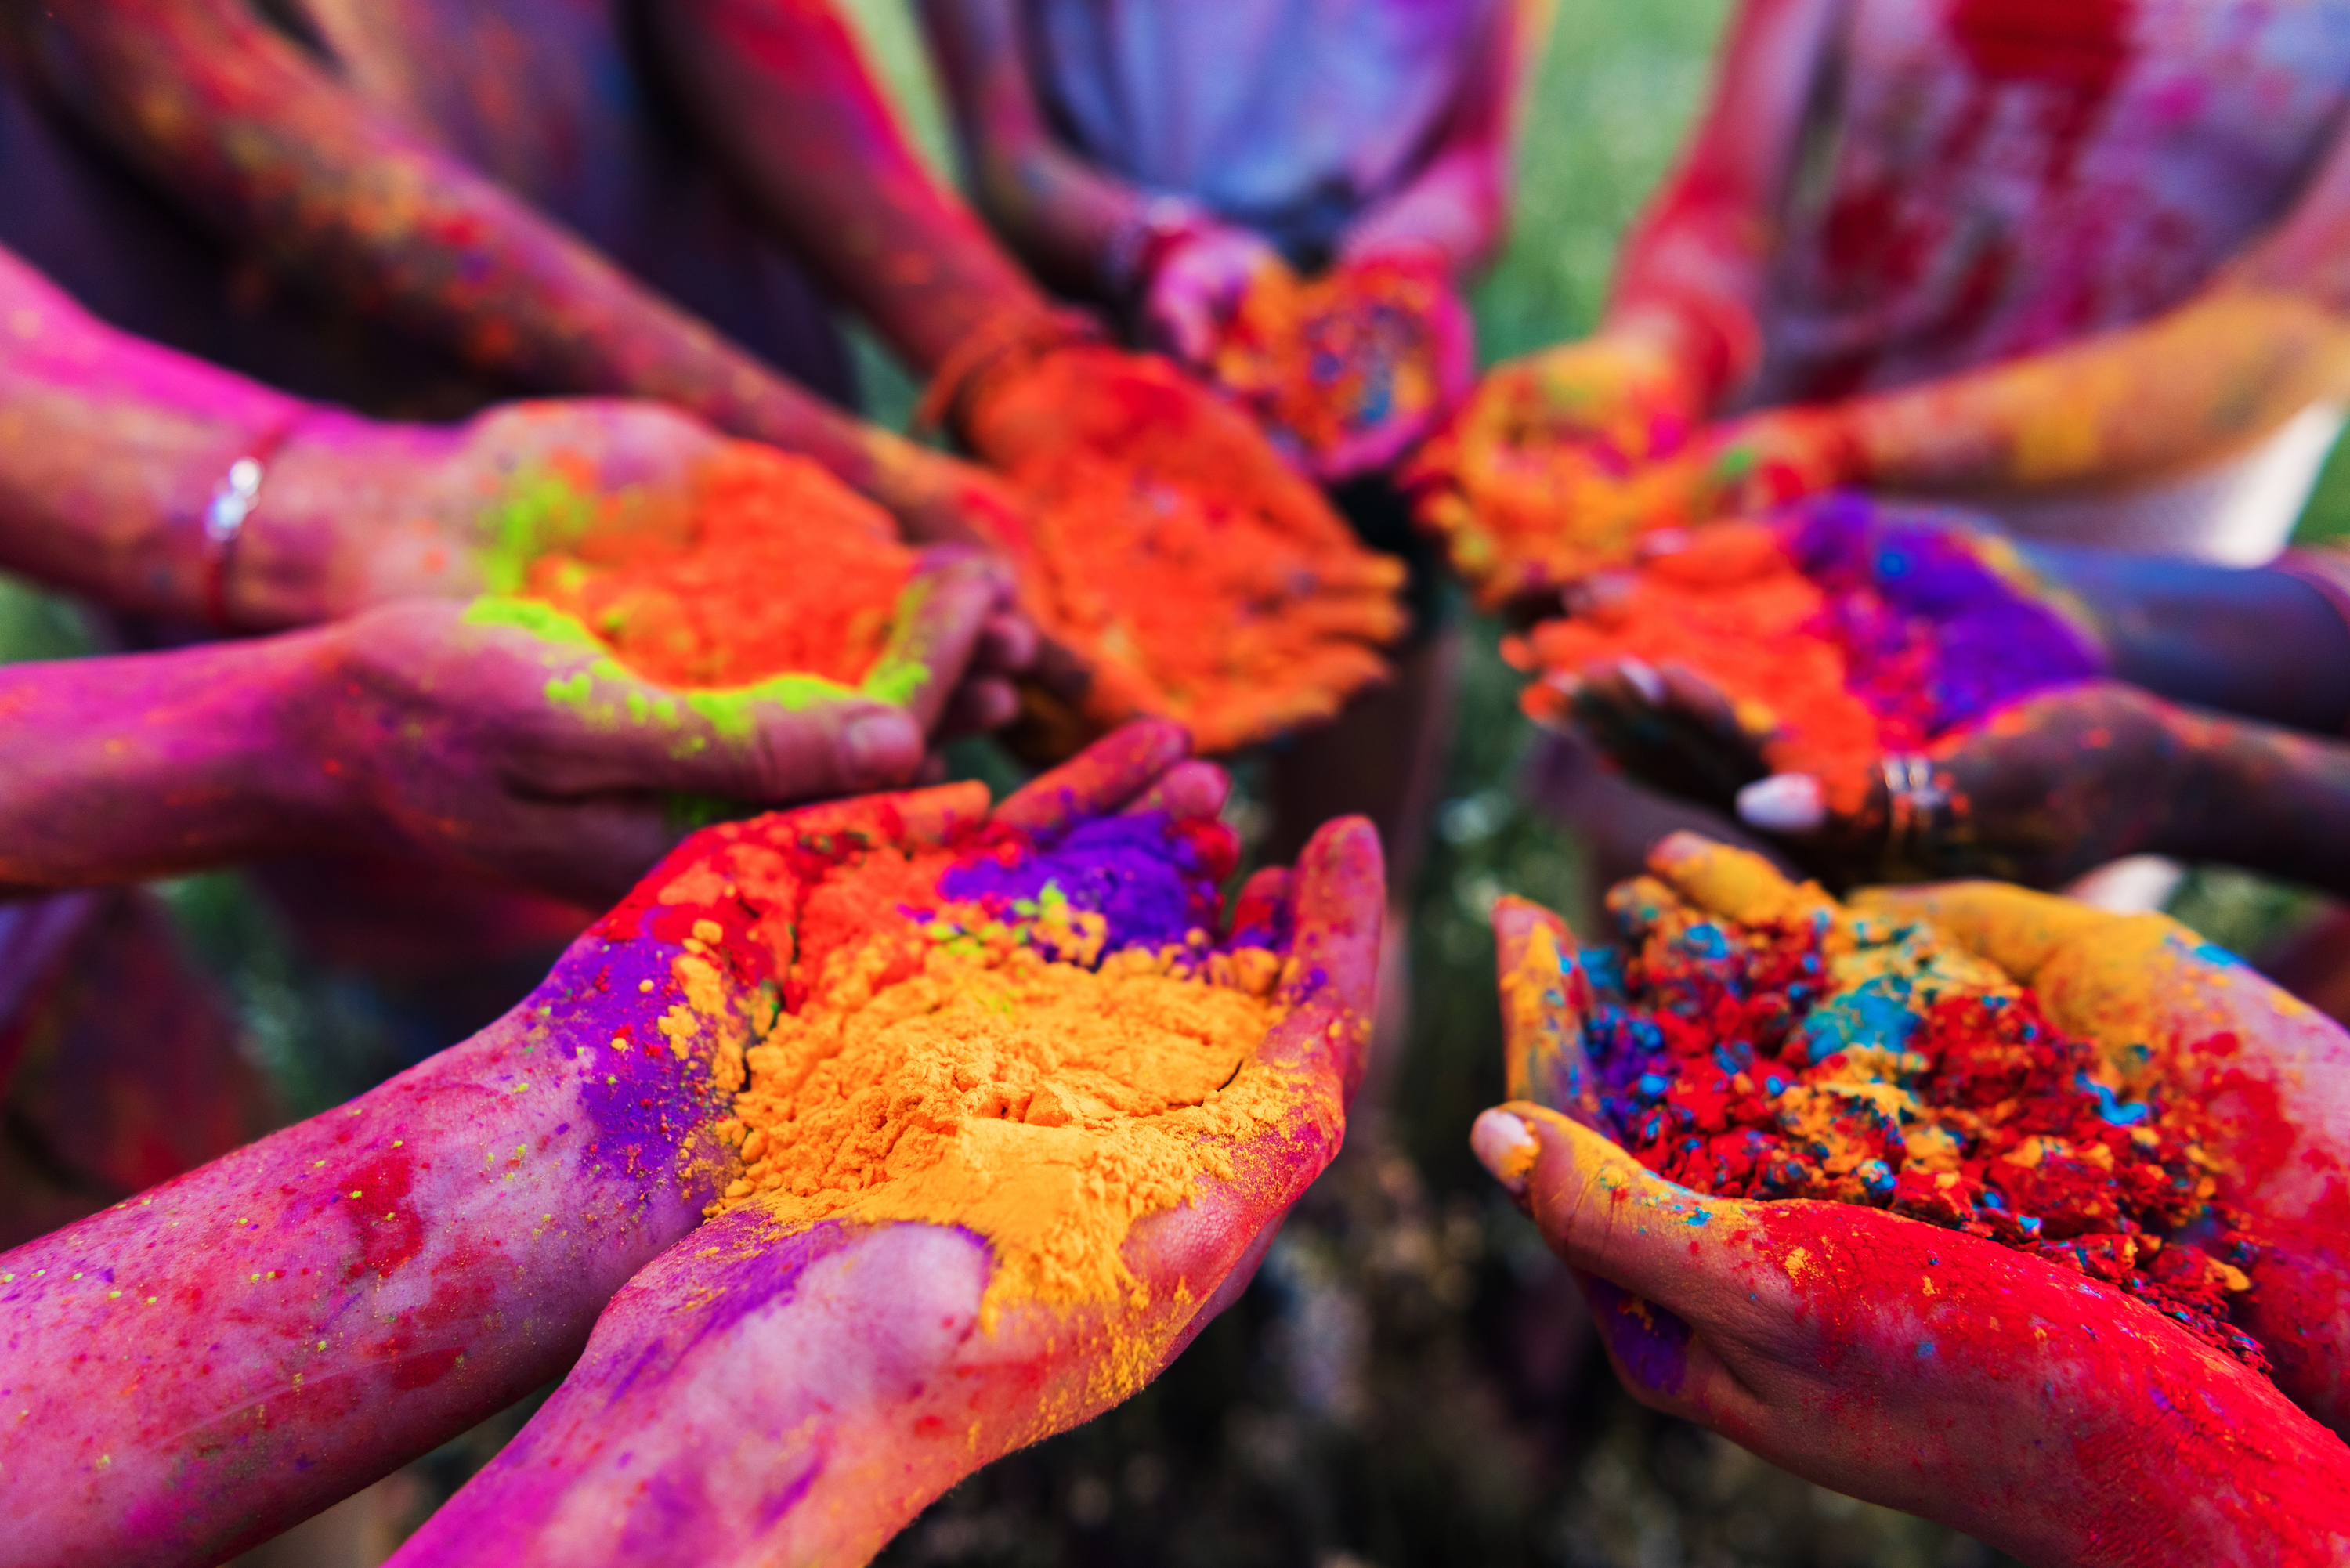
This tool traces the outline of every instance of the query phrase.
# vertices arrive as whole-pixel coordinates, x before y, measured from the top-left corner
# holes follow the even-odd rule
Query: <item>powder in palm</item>
[[[1883,754],[1917,750],[1936,736],[2027,694],[2099,674],[2103,661],[2090,639],[2037,597],[2005,542],[1958,526],[1953,514],[1887,506],[1855,494],[1835,494],[1791,509],[1769,524],[1722,524],[1696,532],[1691,547],[1652,558],[1614,596],[1598,596],[1586,614],[1542,625],[1509,649],[1519,667],[1573,672],[1609,658],[1683,663],[1731,698],[1750,732],[1770,733],[1762,755],[1773,771],[1817,776],[1836,811],[1858,810]],[[1567,705],[1558,686],[1537,683],[1525,693],[1529,712],[1555,719]]]
[[[741,687],[783,673],[810,674],[854,688],[880,657],[916,564],[888,515],[806,459],[751,443],[733,443],[705,460],[694,475],[691,505],[678,515],[648,516],[590,530],[570,545],[539,556],[529,566],[525,592],[579,619],[629,670],[660,684],[687,688]]]
[[[1429,268],[1374,261],[1336,270],[1309,282],[1281,265],[1263,266],[1251,280],[1213,352],[1211,367],[1217,382],[1250,410],[1277,441],[1313,457],[1328,457],[1351,439],[1389,419],[1424,412],[1438,402],[1437,366],[1427,326],[1445,287],[1440,275]]]
[[[2119,1067],[2096,1044],[2065,1035],[2045,1019],[2033,992],[1927,926],[1852,913],[1810,886],[1789,888],[1752,857],[1719,851],[1756,886],[1783,888],[1731,921],[1693,905],[1663,880],[1641,877],[1617,888],[1607,900],[1627,947],[1587,950],[1563,962],[1545,933],[1523,961],[1525,979],[1538,985],[1565,971],[1585,1019],[1582,1033],[1611,1135],[1652,1171],[1699,1191],[1729,1198],[1822,1199],[1873,1206],[2000,1242],[2114,1284],[2258,1369],[2266,1369],[2260,1346],[2229,1322],[2230,1303],[2247,1293],[2255,1244],[2218,1203],[2192,1101],[2126,1098]]]
[[[1047,844],[993,823],[914,853],[844,843],[800,853],[784,919],[792,945],[780,1012],[746,1060],[750,1077],[721,1134],[739,1140],[745,1169],[718,1207],[760,1204],[791,1230],[831,1220],[960,1223],[989,1239],[998,1260],[986,1310],[1009,1298],[1108,1302],[1139,1289],[1118,1252],[1133,1221],[1184,1202],[1201,1178],[1230,1175],[1226,1148],[1280,1120],[1293,1092],[1254,1053],[1282,1010],[1274,998],[1284,958],[1263,948],[1217,945],[1218,887],[1237,853],[1229,828],[1147,812],[1083,825]]]
[[[1395,595],[1403,575],[1399,563],[1349,545],[1322,547],[1284,531],[1247,502],[1157,476],[1148,461],[1065,451],[1015,466],[1012,477],[1041,504],[1037,524],[1047,624],[1097,659],[1096,704],[1106,718],[1159,714],[1185,722],[1202,752],[1226,751],[1335,714],[1354,693],[1384,678],[1387,666],[1376,649],[1402,632],[1406,616]]]

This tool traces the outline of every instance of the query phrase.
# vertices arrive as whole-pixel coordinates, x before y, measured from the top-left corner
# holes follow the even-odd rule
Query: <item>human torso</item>
[[[1791,193],[1766,320],[1766,363],[1755,402],[1831,397],[1904,384],[2032,352],[2153,317],[2180,303],[2287,211],[2338,134],[2350,94],[2350,0],[1847,0],[1816,91],[1810,153]]]
[[[1025,40],[1031,74],[1054,125],[1075,151],[1132,182],[1191,196],[1268,235],[1302,259],[1330,244],[1350,216],[1410,179],[1451,114],[1476,45],[1511,0],[1024,0]]]

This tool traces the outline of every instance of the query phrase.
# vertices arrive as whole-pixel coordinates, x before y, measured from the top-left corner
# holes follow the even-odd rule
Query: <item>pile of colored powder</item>
[[[1627,946],[1578,952],[1584,1039],[1612,1136],[1653,1172],[1700,1192],[1730,1198],[1822,1199],[1872,1206],[2001,1243],[2115,1285],[2260,1371],[2268,1365],[2258,1345],[2229,1322],[2230,1303],[2245,1296],[2257,1244],[2220,1204],[2191,1099],[2125,1098],[2118,1065],[2094,1044],[2064,1035],[2045,1019],[2033,994],[1931,929],[1848,911],[1806,884],[1769,918],[1729,922],[1689,903],[1663,881],[1643,877],[1617,887],[1607,901]],[[1561,960],[1545,939],[1524,962],[1556,976]]]
[[[1373,260],[1331,271],[1309,282],[1279,264],[1260,268],[1227,324],[1210,363],[1214,379],[1263,424],[1275,441],[1312,460],[1328,459],[1351,440],[1388,421],[1432,410],[1440,398],[1435,345],[1429,329],[1445,286],[1440,275],[1428,268]]]
[[[1696,532],[1689,548],[1657,556],[1572,618],[1543,623],[1504,649],[1517,667],[1571,676],[1606,659],[1679,663],[1712,682],[1731,701],[1746,731],[1763,735],[1762,758],[1774,773],[1806,773],[1821,780],[1832,808],[1848,813],[1861,806],[1881,756],[1916,749],[1947,731],[2031,693],[2098,675],[2104,661],[2093,644],[2053,608],[2023,594],[2002,570],[2012,551],[1978,534],[1954,535],[1930,514],[1903,524],[1862,497],[1837,494],[1792,510],[1772,524],[1722,524]],[[1528,712],[1543,720],[1565,716],[1572,680],[1536,681],[1523,695]]]
[[[1489,608],[1630,562],[1644,535],[1691,524],[1690,501],[1705,455],[1688,446],[1689,423],[1679,417],[1638,417],[1586,440],[1558,441],[1543,432],[1521,431],[1503,441],[1475,438],[1457,425],[1441,431],[1422,445],[1411,462],[1416,514],[1421,524],[1444,540],[1451,564]]]
[[[998,1262],[982,1310],[992,1314],[1009,1300],[1110,1303],[1132,1299],[1140,1287],[1118,1254],[1133,1222],[1185,1202],[1202,1178],[1230,1176],[1232,1145],[1278,1126],[1295,1093],[1255,1053],[1283,1010],[1274,997],[1284,961],[1262,930],[1216,941],[1217,885],[1235,855],[1229,829],[1148,814],[1088,824],[1045,849],[999,826],[938,850],[858,849],[796,867],[795,947],[780,1012],[747,1056],[749,1078],[721,1136],[739,1140],[744,1170],[713,1210],[757,1204],[792,1231],[824,1221],[923,1220],[960,1225],[987,1239]]]
[[[888,514],[808,460],[753,443],[731,443],[703,462],[694,474],[691,505],[672,514],[640,513],[596,526],[528,563],[522,592],[577,618],[630,670],[660,684],[682,688],[735,688],[786,673],[814,675],[850,688],[858,685],[883,652],[916,563]]]
[[[1183,722],[1201,752],[1228,751],[1336,714],[1350,696],[1387,676],[1379,648],[1402,633],[1408,618],[1396,593],[1404,575],[1400,563],[1344,543],[1327,547],[1283,529],[1247,500],[1168,477],[1142,453],[1116,457],[1066,451],[1015,466],[1012,476],[1037,503],[1039,618],[1097,661],[1091,717],[1104,724],[1147,713]]]

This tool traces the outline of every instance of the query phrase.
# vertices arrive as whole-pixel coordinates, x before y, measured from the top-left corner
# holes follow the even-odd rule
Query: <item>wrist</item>
[[[366,808],[365,777],[376,750],[368,734],[372,691],[350,668],[351,621],[337,621],[320,627],[281,634],[241,647],[265,650],[268,666],[240,681],[243,708],[237,717],[249,763],[247,789],[290,836],[304,843],[334,847],[365,837],[352,826]]]
[[[1206,207],[1187,198],[1170,194],[1147,195],[1114,227],[1103,244],[1097,261],[1097,284],[1101,298],[1121,310],[1138,304],[1170,254],[1185,244],[1201,238],[1222,225]]]
[[[973,409],[986,398],[991,388],[1059,348],[1106,342],[1109,335],[1098,317],[1082,310],[1046,308],[1033,313],[998,317],[971,333],[943,358],[916,407],[912,427],[919,431],[945,428],[962,434]]]

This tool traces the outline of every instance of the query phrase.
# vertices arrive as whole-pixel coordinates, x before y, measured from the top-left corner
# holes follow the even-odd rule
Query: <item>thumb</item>
[[[1010,598],[1011,582],[1007,568],[983,555],[948,545],[926,553],[926,561],[904,591],[889,642],[859,687],[864,695],[903,709],[924,734],[933,730],[968,670],[990,617]]]
[[[1554,1251],[1575,1269],[1602,1277],[1648,1300],[1669,1303],[1690,1296],[1700,1277],[1731,1264],[1730,1241],[1752,1228],[1744,1201],[1708,1198],[1656,1176],[1606,1137],[1546,1108],[1523,1101],[1482,1113],[1471,1131],[1471,1146],[1481,1161],[1526,1210]]]

